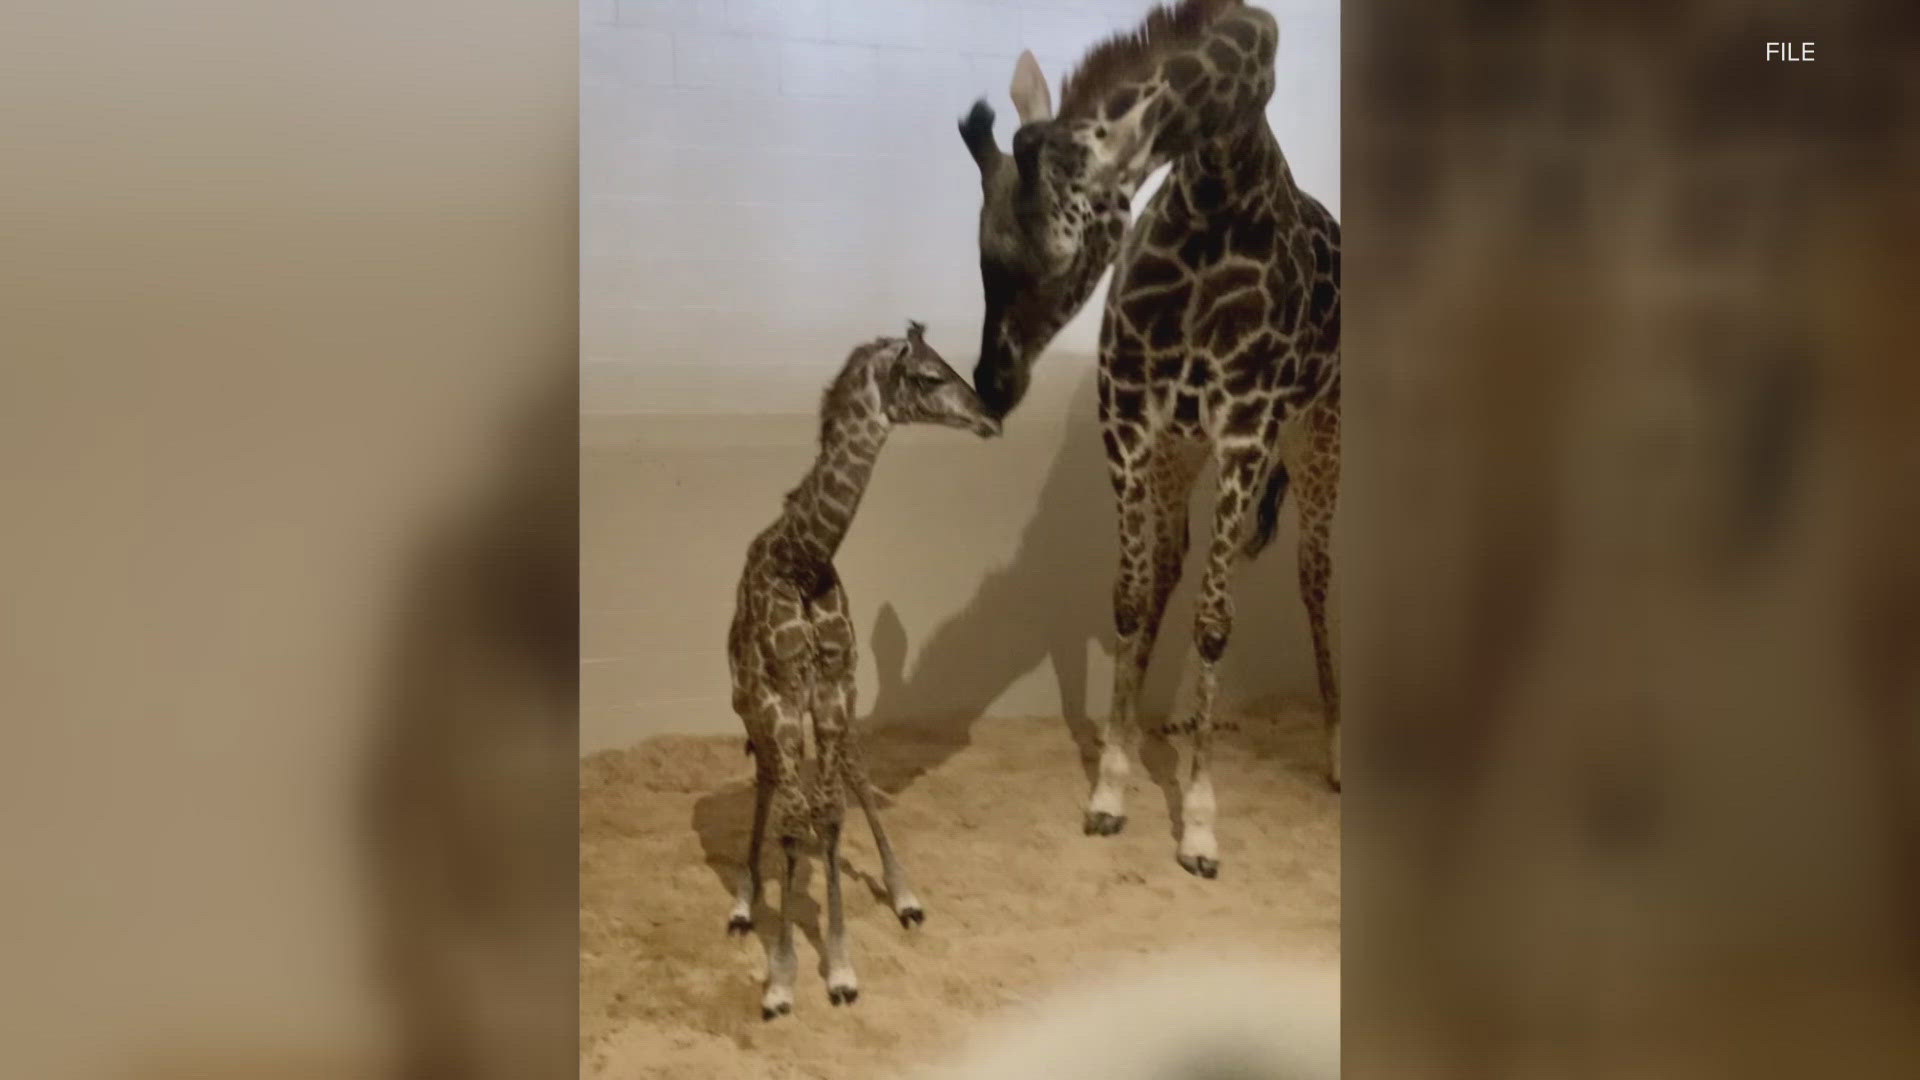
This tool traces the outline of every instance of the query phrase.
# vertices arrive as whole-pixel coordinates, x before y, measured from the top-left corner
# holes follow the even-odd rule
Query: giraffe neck
[[[1089,55],[1087,77],[1064,91],[1060,120],[1073,128],[1075,141],[1084,148],[1084,181],[1090,188],[1113,187],[1130,197],[1157,167],[1194,155],[1212,155],[1225,164],[1232,161],[1231,146],[1249,139],[1273,143],[1263,112],[1274,88],[1273,62],[1278,38],[1277,22],[1261,9],[1229,6],[1203,30],[1144,53],[1130,61],[1102,64]]]
[[[1290,191],[1295,189],[1292,173],[1281,148],[1262,114],[1255,123],[1198,146],[1175,161],[1172,179],[1186,187],[1188,209],[1200,214],[1237,203],[1243,195],[1264,198],[1275,190]],[[1217,199],[1219,205],[1205,205],[1211,199]]]
[[[851,525],[890,427],[882,416],[875,413],[855,416],[829,416],[823,423],[820,451],[812,468],[787,498],[785,514],[795,543],[806,555],[823,562],[831,562]]]

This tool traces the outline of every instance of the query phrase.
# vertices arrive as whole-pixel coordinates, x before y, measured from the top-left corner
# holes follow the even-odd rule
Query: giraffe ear
[[[1053,114],[1050,92],[1043,73],[1032,51],[1026,50],[1017,60],[1009,91],[1021,123],[1028,124],[1051,119]]]
[[[959,122],[959,132],[974,159],[984,173],[1001,157],[1001,152],[995,141],[993,130],[995,114],[983,98],[976,102],[966,117]]]

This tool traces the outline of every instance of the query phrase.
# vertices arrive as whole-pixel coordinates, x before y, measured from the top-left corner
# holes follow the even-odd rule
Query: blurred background
[[[854,345],[924,320],[931,344],[969,376],[978,352],[982,299],[977,257],[978,171],[956,132],[957,119],[981,97],[995,107],[1002,146],[1018,125],[1006,91],[1020,50],[1033,49],[1053,89],[1086,49],[1139,23],[1149,0],[730,0],[724,3],[587,0],[581,24],[582,752],[620,747],[657,733],[734,733],[723,643],[743,551],[813,459],[820,393]],[[1093,378],[1104,283],[1038,364],[1032,398],[991,446],[949,431],[902,430],[891,438],[843,556],[861,637],[860,703],[877,721],[968,722],[984,717],[1100,715],[1110,692],[1111,599],[1118,527],[1098,436]],[[1300,184],[1340,212],[1340,6],[1330,0],[1269,2],[1282,27],[1269,119]],[[1230,709],[1275,696],[1317,702],[1310,645],[1295,588],[1291,512],[1274,556],[1248,568],[1224,692]],[[1183,639],[1164,648],[1147,707],[1168,710],[1187,650]],[[1187,627],[1191,583],[1175,597],[1167,626]],[[1160,181],[1156,175],[1135,199],[1141,207]]]
[[[1920,1061],[1916,1012],[1916,808],[1920,447],[1914,367],[1920,21],[1912,5],[1872,3],[1349,4],[1346,64],[1346,591],[1345,1036],[1353,1076],[1913,1076]],[[1813,62],[1767,61],[1767,41],[1815,42]]]
[[[59,4],[7,4],[0,21],[0,560],[0,695],[14,743],[1,766],[0,1073],[12,1077],[155,1077],[568,1076],[574,1066],[574,525],[577,38],[571,8],[499,2],[289,5],[189,0],[105,10]]]

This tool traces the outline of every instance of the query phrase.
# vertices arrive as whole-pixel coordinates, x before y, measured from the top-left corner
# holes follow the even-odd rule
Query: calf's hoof
[[[1126,816],[1097,811],[1088,813],[1085,820],[1084,831],[1086,835],[1108,836],[1115,835],[1122,831],[1126,822]]]

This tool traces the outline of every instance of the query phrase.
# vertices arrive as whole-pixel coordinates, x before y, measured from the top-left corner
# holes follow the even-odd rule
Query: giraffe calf
[[[785,498],[782,515],[750,544],[728,642],[734,709],[747,727],[747,751],[756,759],[755,809],[746,867],[728,924],[729,933],[750,933],[761,892],[761,843],[771,831],[784,855],[779,931],[768,945],[768,972],[761,1013],[766,1020],[791,1012],[795,958],[792,928],[798,865],[806,842],[818,840],[826,872],[828,924],[824,938],[829,1001],[851,1005],[860,992],[845,946],[838,849],[848,792],[858,800],[872,830],[892,908],[904,928],[925,918],[883,831],[852,724],[857,643],[847,598],[832,562],[857,509],[886,436],[896,423],[927,423],[962,428],[986,438],[1000,431],[971,386],[923,341],[924,326],[910,322],[906,336],[880,338],[855,348],[823,396],[819,456],[805,477]],[[815,756],[806,760],[806,725],[811,725]]]

